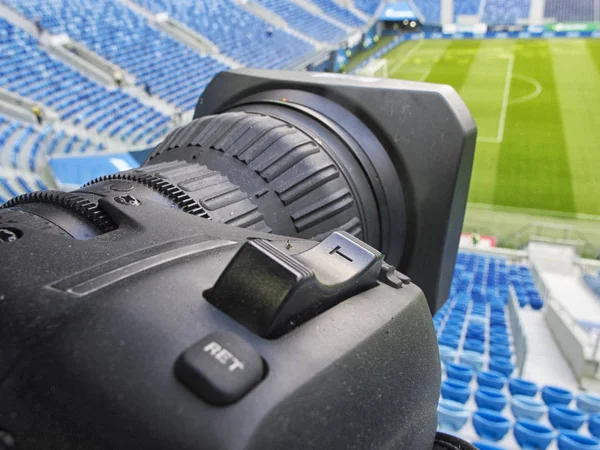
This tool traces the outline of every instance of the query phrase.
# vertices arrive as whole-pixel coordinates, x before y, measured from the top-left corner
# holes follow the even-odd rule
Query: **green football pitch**
[[[600,40],[567,39],[541,40],[514,40],[412,41],[401,45],[386,55],[389,77],[448,84],[454,87],[467,104],[478,126],[478,138],[469,199],[470,205],[484,207],[578,217],[600,216]]]

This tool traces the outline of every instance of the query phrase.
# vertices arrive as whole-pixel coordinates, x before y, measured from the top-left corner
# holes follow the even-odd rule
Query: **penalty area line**
[[[509,102],[510,91],[511,83],[513,75],[514,63],[514,55],[511,55],[508,63],[505,81],[504,88],[501,111],[500,116],[500,120],[498,128],[497,141],[498,143],[502,142],[505,129],[507,110]]]

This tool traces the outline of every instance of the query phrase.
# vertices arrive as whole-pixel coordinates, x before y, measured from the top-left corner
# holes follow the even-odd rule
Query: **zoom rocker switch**
[[[383,263],[383,254],[345,232],[336,232],[306,252],[291,257],[265,240],[246,241],[218,279],[214,287],[205,292],[206,299],[215,306],[252,331],[264,337],[275,338],[342,301],[360,292],[377,286]]]

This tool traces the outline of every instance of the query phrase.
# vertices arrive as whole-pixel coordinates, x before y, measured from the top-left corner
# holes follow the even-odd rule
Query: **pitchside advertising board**
[[[481,23],[473,24],[445,24],[440,31],[429,31],[417,33],[411,33],[398,36],[401,41],[409,40],[432,39],[495,39],[518,38],[542,38],[565,37],[577,38],[584,37],[600,37],[600,22],[584,22],[580,23],[560,23],[537,25],[529,25],[521,24],[496,26],[490,26]]]

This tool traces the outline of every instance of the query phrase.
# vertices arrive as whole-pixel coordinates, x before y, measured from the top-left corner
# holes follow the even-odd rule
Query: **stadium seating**
[[[512,24],[517,23],[519,19],[527,19],[529,16],[530,0],[486,0],[484,12],[482,21],[491,25],[504,24]]]
[[[191,49],[177,42],[165,34],[150,26],[146,20],[116,0],[57,0],[50,2],[43,0],[0,0],[32,20],[39,18],[43,29],[55,34],[65,33],[105,58],[120,66],[137,77],[138,84],[148,83],[153,93],[180,108],[187,110],[194,107],[200,94],[215,73],[227,69],[226,65],[209,56],[203,56]],[[207,19],[211,26],[219,26]],[[240,34],[246,33],[242,26]]]
[[[13,197],[29,192],[48,189],[47,188],[46,184],[38,177],[32,174],[20,174],[15,172],[9,176],[0,175],[0,205],[4,204],[5,202]]]
[[[589,0],[546,0],[545,7],[545,17],[555,19],[559,22],[592,21],[600,19],[600,6],[598,11],[594,8],[598,6],[596,2]]]
[[[590,274],[585,274],[583,275],[583,279],[585,283],[591,290],[597,296],[600,298],[600,273],[596,276],[594,276]]]
[[[286,68],[298,63],[317,50],[310,44],[295,37],[284,31],[273,27],[264,21],[237,6],[232,0],[134,0],[140,5],[154,13],[166,12],[171,16],[207,38],[220,47],[221,52],[249,67],[274,68]],[[190,75],[197,76],[197,74],[188,71]],[[213,70],[210,75],[214,74]]]
[[[165,116],[140,103],[138,100],[119,90],[109,90],[79,73],[60,61],[51,57],[31,35],[0,18],[0,85],[8,90],[51,107],[58,112],[63,120],[73,120],[73,124],[82,124],[85,128],[126,140],[129,136],[147,125],[147,116],[153,112],[159,115],[154,123],[158,126],[164,125],[169,119]],[[119,122],[126,119],[130,120],[126,128],[121,128],[116,132]],[[24,134],[23,141],[28,138]]]
[[[414,0],[413,3],[417,8],[423,17],[424,22],[431,24],[441,24],[441,13],[440,0]]]
[[[381,4],[383,0],[355,0],[355,6],[360,10],[364,12],[369,15],[373,15],[377,10]]]
[[[480,7],[481,0],[454,0],[454,12],[455,18],[460,15],[478,15]]]
[[[333,42],[338,41],[343,38],[347,34],[344,30],[321,18],[312,14],[306,10],[291,2],[283,2],[279,0],[253,0],[257,3],[269,9],[287,21],[288,25],[303,33],[308,36],[320,41],[329,41]]]
[[[6,166],[16,169],[33,172],[37,170],[45,157],[55,154],[82,153],[93,151],[101,151],[105,147],[101,144],[92,144],[89,139],[83,140],[75,136],[69,136],[63,131],[56,132],[49,126],[39,127],[16,120],[10,120],[7,116],[0,115],[0,166]]]
[[[482,439],[474,444],[479,449],[547,448],[553,441],[563,439],[564,433],[571,433],[567,438],[577,441],[590,443],[591,447],[557,447],[562,448],[598,448],[600,429],[596,424],[596,415],[600,410],[600,396],[584,392],[573,392],[560,386],[539,385],[529,380],[517,377],[515,351],[509,311],[506,303],[512,289],[522,305],[522,297],[530,300],[533,296],[534,283],[529,270],[526,266],[508,263],[503,257],[489,257],[468,253],[459,253],[451,286],[450,298],[434,316],[433,321],[437,334],[443,371],[441,389],[441,400],[438,407],[438,425],[442,431],[460,435],[467,425],[470,415],[472,429]],[[472,436],[473,431],[466,431],[467,436]],[[582,427],[589,420],[589,428]]]
[[[318,6],[323,12],[333,18],[350,26],[357,27],[365,25],[364,21],[356,16],[347,9],[341,7],[333,0],[312,0],[312,2]]]

